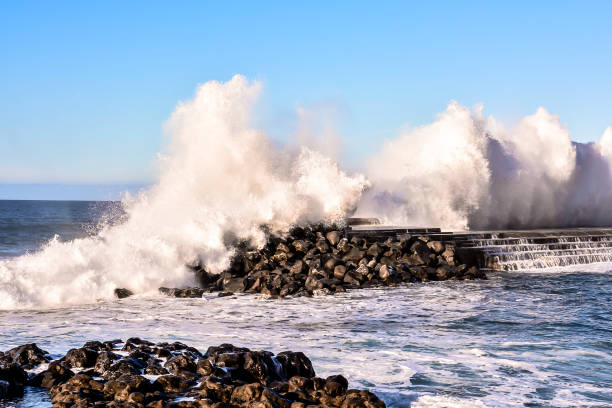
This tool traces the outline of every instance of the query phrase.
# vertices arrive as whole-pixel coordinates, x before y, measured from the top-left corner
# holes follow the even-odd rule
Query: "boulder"
[[[133,293],[131,290],[124,288],[116,288],[114,291],[114,295],[119,299],[121,299],[129,297],[133,295]]]
[[[29,370],[43,363],[51,361],[50,357],[46,351],[41,349],[34,343],[31,343],[16,347],[5,352],[1,358],[0,356],[0,363],[15,363],[19,365],[24,369]]]
[[[59,384],[64,383],[74,376],[74,374],[66,362],[62,361],[54,361],[49,364],[47,369],[37,374],[29,381],[29,385],[45,388],[49,389]]]
[[[106,382],[103,389],[105,397],[108,399],[114,399],[120,401],[128,401],[130,394],[137,392],[143,394],[149,391],[152,387],[150,381],[140,375],[124,375],[116,379]]]
[[[334,268],[333,274],[334,278],[341,280],[343,280],[346,273],[346,267],[343,265],[336,265]]]
[[[0,398],[21,396],[24,391],[24,387],[28,378],[26,371],[16,363],[9,363],[7,364],[0,364]]]
[[[290,274],[295,275],[306,273],[308,269],[308,266],[301,260],[299,260],[294,263],[290,269]]]
[[[348,251],[344,257],[344,260],[348,262],[349,261],[351,261],[357,263],[363,258],[364,254],[365,253],[358,248],[354,246],[348,250]]]
[[[175,356],[171,358],[164,364],[164,368],[165,368],[171,373],[177,376],[185,378],[189,380],[195,380],[196,376],[197,367],[194,359],[186,354],[181,354]]]
[[[382,265],[379,270],[378,273],[379,276],[382,281],[386,280],[390,277],[391,273],[389,268],[385,265]]]
[[[99,401],[104,399],[104,386],[99,382],[94,380],[89,376],[80,372],[63,383],[55,386],[50,391],[50,395],[54,404],[66,404],[75,403],[81,401],[91,404],[94,401]]]
[[[339,231],[329,231],[325,236],[330,245],[334,247],[337,245],[342,237],[342,233]]]
[[[231,395],[230,400],[232,404],[238,404],[247,403],[253,401],[258,401],[262,394],[263,388],[260,384],[255,383],[251,384],[248,384],[236,387],[233,391]]]
[[[280,364],[285,378],[290,378],[294,376],[300,376],[310,378],[314,377],[315,373],[310,360],[302,352],[295,352],[288,351],[279,353],[276,357],[276,359]]]
[[[73,349],[69,350],[63,359],[67,363],[69,367],[74,368],[89,368],[94,366],[98,357],[98,354],[95,350],[83,347],[84,348]]]
[[[323,288],[323,283],[314,276],[309,276],[306,280],[304,285],[307,290],[312,291]]]
[[[437,254],[439,254],[443,252],[445,248],[444,244],[441,243],[443,242],[437,241],[430,241],[427,243],[427,247],[434,251]]]
[[[234,293],[239,292],[244,292],[247,281],[245,278],[237,277],[239,278],[227,278],[223,280],[223,290],[225,291]]]
[[[292,245],[295,249],[297,252],[306,253],[313,246],[312,243],[305,240],[295,240]]]
[[[173,375],[165,375],[157,378],[153,383],[151,387],[154,389],[161,391],[167,394],[174,394],[186,392],[190,388],[191,384],[186,380],[180,377]]]

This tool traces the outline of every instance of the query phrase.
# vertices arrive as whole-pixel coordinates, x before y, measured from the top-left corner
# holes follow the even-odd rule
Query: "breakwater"
[[[377,219],[359,219],[348,228],[347,236],[366,236],[378,239],[393,237],[400,239],[404,236],[418,234],[440,242],[453,243],[457,256],[467,263],[475,265],[484,270],[526,270],[569,266],[602,262],[612,262],[612,228],[584,228],[486,231],[443,231],[437,228],[397,227],[380,225]]]

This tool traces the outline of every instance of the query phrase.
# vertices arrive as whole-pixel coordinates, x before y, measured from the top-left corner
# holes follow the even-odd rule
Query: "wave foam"
[[[97,236],[65,242],[54,239],[38,252],[0,262],[0,309],[44,306],[88,302],[111,297],[115,288],[124,287],[139,293],[156,290],[160,286],[177,286],[189,284],[192,277],[185,265],[201,260],[213,271],[219,271],[228,265],[231,252],[223,243],[228,234],[241,239],[250,239],[256,244],[263,244],[264,236],[259,225],[266,224],[276,231],[282,231],[297,223],[340,220],[354,206],[367,183],[363,175],[351,176],[340,170],[337,164],[320,153],[306,148],[288,151],[276,149],[264,133],[250,127],[251,109],[260,92],[259,83],[249,83],[243,76],[236,76],[227,83],[209,82],[200,86],[192,100],[179,104],[165,127],[172,137],[169,154],[161,159],[161,176],[157,185],[135,197],[127,197],[124,201],[126,221],[119,225],[104,227]]]

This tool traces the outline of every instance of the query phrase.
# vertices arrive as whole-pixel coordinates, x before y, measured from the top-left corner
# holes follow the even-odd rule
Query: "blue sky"
[[[20,189],[12,189],[11,183],[30,183],[128,185],[151,183],[155,176],[155,157],[165,144],[162,126],[179,100],[191,98],[197,84],[210,80],[227,80],[238,72],[265,84],[258,123],[280,141],[289,137],[297,107],[334,106],[348,164],[355,167],[387,138],[393,138],[402,126],[426,124],[453,99],[468,106],[484,102],[485,112],[510,123],[542,106],[559,115],[577,141],[595,141],[612,122],[612,1],[473,2],[359,2],[240,2],[117,2],[5,1],[0,3],[0,184],[0,198],[18,198]],[[52,190],[44,189],[43,198],[53,198]],[[76,196],[96,198],[91,192]]]

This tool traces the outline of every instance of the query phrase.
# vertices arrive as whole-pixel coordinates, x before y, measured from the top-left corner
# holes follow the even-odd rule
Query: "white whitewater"
[[[163,285],[176,286],[191,284],[193,278],[186,265],[201,260],[213,271],[221,271],[227,264],[231,253],[223,243],[228,235],[263,244],[264,235],[258,226],[265,224],[281,232],[296,223],[339,220],[355,205],[367,182],[362,175],[351,176],[341,171],[336,163],[313,150],[302,148],[292,151],[282,151],[274,147],[265,134],[251,127],[251,110],[260,92],[259,83],[249,83],[243,76],[236,76],[227,83],[209,82],[200,86],[192,100],[178,105],[165,127],[172,137],[168,155],[161,158],[161,178],[155,186],[136,197],[128,197],[124,202],[126,214],[125,221],[118,225],[104,227],[97,236],[65,242],[54,239],[38,252],[0,262],[0,309],[6,309],[92,302],[100,298],[111,298],[116,287],[126,287],[137,293],[152,291]]]
[[[380,151],[369,159],[366,173],[373,186],[361,200],[356,216],[379,216],[388,225],[435,226],[452,230],[528,229],[535,228],[596,226],[612,226],[612,179],[610,165],[612,158],[612,127],[608,128],[597,144],[578,144],[572,142],[569,132],[558,117],[539,107],[535,114],[525,117],[508,130],[492,117],[483,117],[481,105],[472,110],[453,102],[431,124],[403,131],[398,137],[385,143]]]

